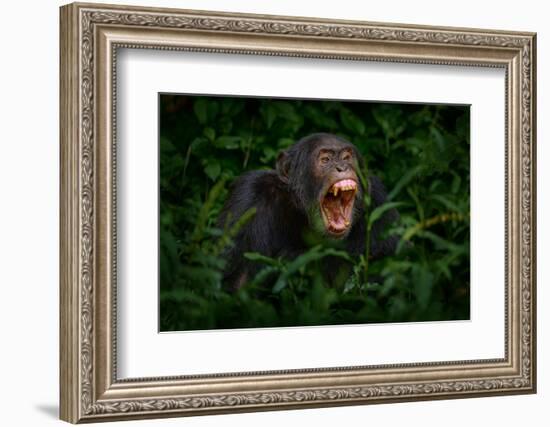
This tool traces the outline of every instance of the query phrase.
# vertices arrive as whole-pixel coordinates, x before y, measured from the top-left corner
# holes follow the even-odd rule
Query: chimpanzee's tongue
[[[340,231],[346,229],[346,221],[342,204],[340,198],[336,198],[326,203],[327,210],[329,214],[329,220],[328,220],[330,228],[335,231]]]

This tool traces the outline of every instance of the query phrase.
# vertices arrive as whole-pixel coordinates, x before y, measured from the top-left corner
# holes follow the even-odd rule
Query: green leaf
[[[269,105],[268,103],[264,111],[264,114],[267,128],[270,129],[276,119],[277,115],[277,113],[275,109],[271,103]]]
[[[278,141],[277,146],[281,149],[285,149],[291,146],[295,141],[294,139],[288,138],[280,138]]]
[[[227,149],[231,150],[236,149],[238,149],[240,145],[240,142],[242,138],[234,136],[221,136],[216,139],[215,144],[218,147]]]
[[[172,142],[167,138],[161,135],[160,140],[161,151],[172,153],[176,151],[176,148]]]
[[[426,309],[430,301],[432,290],[434,278],[433,274],[428,270],[422,266],[417,266],[414,270],[413,274],[414,280],[414,288],[417,300],[419,305],[421,309]]]
[[[209,127],[205,127],[207,128],[204,128],[203,133],[210,141],[214,141],[215,137],[216,137],[216,133],[214,129]]]
[[[452,183],[451,187],[451,191],[453,194],[457,194],[459,190],[461,182],[461,178],[460,175],[455,172],[452,172],[454,177]]]
[[[393,200],[397,194],[401,191],[403,187],[407,185],[413,178],[417,176],[422,169],[421,164],[411,169],[405,173],[397,183],[391,192],[388,194],[387,199],[389,200]]]
[[[446,142],[445,139],[441,133],[436,127],[432,127],[431,130],[432,137],[434,138],[437,144],[440,151],[443,152],[445,149]]]
[[[252,261],[261,263],[273,266],[279,266],[281,262],[276,259],[265,256],[255,252],[247,252],[243,254],[245,258]]]
[[[222,177],[212,188],[209,192],[205,202],[202,205],[199,212],[196,220],[195,227],[192,234],[192,241],[195,242],[199,241],[203,236],[204,232],[212,207],[220,195],[225,185],[225,179]]]
[[[212,160],[205,166],[204,171],[209,178],[213,181],[214,181],[219,177],[221,172],[221,168],[220,164],[216,161]]]
[[[276,266],[266,266],[266,267],[256,274],[256,275],[250,283],[250,285],[254,287],[262,284],[270,276],[275,274],[279,272],[279,268]]]
[[[194,150],[202,144],[202,143],[207,142],[204,138],[200,137],[194,139],[187,149],[183,168],[183,175],[185,176],[188,167],[192,152]]]
[[[218,114],[219,108],[218,101],[216,100],[212,100],[208,103],[207,116],[207,121],[212,122],[215,120]]]
[[[384,213],[392,209],[405,204],[406,203],[400,202],[390,202],[379,206],[373,210],[369,216],[368,225],[369,228],[371,228],[374,222],[381,218]]]
[[[437,249],[444,249],[452,252],[458,254],[463,254],[468,252],[468,248],[462,245],[459,245],[449,241],[441,237],[436,234],[426,230],[422,230],[417,233],[420,237],[429,239],[434,243]]]
[[[437,201],[450,210],[459,213],[463,211],[453,202],[446,197],[441,195],[434,195],[430,198]]]
[[[194,112],[199,122],[199,123],[204,125],[207,121],[208,115],[208,102],[206,98],[201,97],[196,99],[194,104],[193,106]]]
[[[277,158],[279,151],[274,150],[273,148],[268,146],[263,149],[263,155],[261,158],[262,162],[266,163],[270,163]]]
[[[354,114],[350,110],[342,109],[340,113],[340,117],[343,124],[347,129],[359,135],[363,135],[365,132],[365,124]]]
[[[276,110],[279,116],[280,116],[286,120],[293,121],[299,121],[300,119],[293,104],[287,101],[278,101],[272,104]]]
[[[287,265],[285,271],[282,273],[273,287],[272,291],[276,293],[280,292],[287,284],[287,279],[297,272],[301,268],[307,265],[308,263],[319,260],[328,256],[333,256],[341,258],[348,261],[352,260],[347,252],[329,248],[322,250],[322,247],[319,245],[314,247],[307,252],[299,256]]]
[[[191,276],[199,282],[206,282],[211,285],[214,285],[220,281],[222,273],[213,269],[209,267],[191,266],[182,266],[182,272],[187,275]]]

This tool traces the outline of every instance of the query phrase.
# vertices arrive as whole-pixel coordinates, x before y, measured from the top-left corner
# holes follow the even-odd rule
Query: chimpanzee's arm
[[[222,229],[227,221],[230,226],[252,208],[256,210],[254,215],[239,231],[233,239],[233,245],[226,250],[225,257],[227,261],[224,277],[224,282],[229,288],[236,289],[240,287],[255,276],[261,265],[246,259],[243,254],[247,252],[256,252],[266,256],[273,257],[290,253],[297,244],[298,239],[302,234],[295,229],[304,226],[304,217],[294,208],[286,183],[282,182],[274,171],[254,171],[245,174],[238,178],[234,184],[231,193],[220,216],[219,225]]]

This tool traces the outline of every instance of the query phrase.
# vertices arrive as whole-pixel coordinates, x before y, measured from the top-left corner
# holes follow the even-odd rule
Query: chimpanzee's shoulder
[[[224,224],[229,216],[234,220],[241,217],[245,212],[252,208],[256,208],[257,212],[253,219],[248,225],[248,229],[253,231],[252,235],[258,233],[258,226],[263,232],[264,237],[271,239],[270,234],[274,223],[278,221],[286,215],[284,214],[294,210],[287,184],[283,182],[275,171],[271,170],[258,170],[244,173],[235,180],[230,189],[230,193],[225,203],[219,218],[219,224]]]
[[[387,195],[385,187],[382,181],[378,176],[374,175],[368,175],[368,191],[376,207],[386,201]]]
[[[276,171],[272,170],[255,170],[244,173],[236,179],[233,188],[233,192],[247,191],[246,193],[255,197],[263,199],[265,198],[269,199],[288,192],[288,185],[282,181]]]

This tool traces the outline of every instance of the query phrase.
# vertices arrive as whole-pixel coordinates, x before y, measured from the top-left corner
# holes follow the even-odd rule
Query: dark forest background
[[[449,320],[468,319],[470,303],[469,220],[470,187],[469,170],[469,107],[461,106],[192,96],[160,94],[160,331],[228,328]],[[365,158],[369,174],[380,176],[388,192],[388,201],[399,210],[400,220],[386,231],[402,237],[397,255],[371,262],[347,257],[354,273],[340,288],[324,282],[317,268],[326,256],[335,256],[335,249],[317,246],[294,260],[272,259],[253,254],[246,255],[263,266],[259,274],[237,292],[226,292],[220,283],[225,262],[222,254],[237,229],[216,229],[216,221],[232,181],[246,170],[273,168],[278,153],[302,137],[315,132],[334,133],[354,143]],[[267,281],[276,283],[266,288]]]

